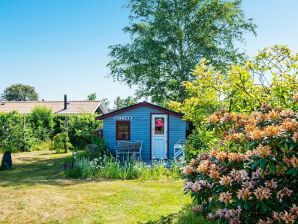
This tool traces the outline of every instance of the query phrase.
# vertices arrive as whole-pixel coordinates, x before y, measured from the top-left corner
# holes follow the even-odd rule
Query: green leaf
[[[293,172],[293,168],[291,168],[287,170],[286,175],[291,175]]]
[[[291,168],[287,170],[286,175],[298,176],[297,175],[298,170],[295,168]]]
[[[264,171],[266,168],[266,160],[265,159],[261,159],[260,162],[260,166]]]
[[[265,210],[265,213],[268,209],[268,207],[266,203],[264,202],[261,203],[261,205],[264,212]]]
[[[269,169],[272,174],[275,174],[276,172],[276,166],[274,164],[270,163],[269,164]]]
[[[251,169],[256,169],[259,165],[260,164],[260,160],[255,161],[254,163],[252,163],[251,167],[253,168]]]
[[[249,204],[246,202],[244,202],[243,206],[245,210],[248,210],[249,208]]]

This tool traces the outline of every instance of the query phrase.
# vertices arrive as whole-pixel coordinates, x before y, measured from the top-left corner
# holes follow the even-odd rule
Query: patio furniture
[[[118,141],[117,144],[116,148],[115,146],[116,155],[116,159],[121,159],[122,156],[122,161],[127,160],[134,159],[139,160],[143,159],[141,158],[142,144],[143,144],[142,141]]]
[[[182,141],[178,141],[175,145],[174,143],[174,163],[177,165],[184,165],[185,163],[185,145]]]

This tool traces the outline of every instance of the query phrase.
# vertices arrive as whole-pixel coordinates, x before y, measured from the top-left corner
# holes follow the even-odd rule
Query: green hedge
[[[31,114],[24,115],[17,112],[4,113],[0,113],[0,151],[4,151],[8,150],[12,152],[26,151],[30,151],[42,142],[47,141],[51,141],[55,135],[63,132],[67,132],[71,143],[76,149],[83,149],[84,146],[92,142],[92,138],[96,130],[102,127],[102,122],[95,120],[95,115],[88,114],[72,115],[66,115],[62,116],[53,114],[48,108],[42,107],[36,107]]]

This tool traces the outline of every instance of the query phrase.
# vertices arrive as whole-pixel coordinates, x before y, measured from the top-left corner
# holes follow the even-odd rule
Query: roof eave
[[[150,107],[156,109],[165,113],[171,114],[180,118],[184,117],[183,116],[183,114],[163,108],[159,106],[146,102],[140,102],[142,103],[135,104],[118,110],[110,112],[111,113],[104,114],[97,117],[96,116],[96,120],[102,120],[104,119],[123,112],[132,110],[133,109],[144,106],[146,107]]]

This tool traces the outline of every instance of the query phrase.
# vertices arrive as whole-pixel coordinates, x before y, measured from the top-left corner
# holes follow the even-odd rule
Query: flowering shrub
[[[262,112],[256,112],[249,115],[230,113],[223,111],[215,113],[209,117],[209,124],[220,137],[216,148],[207,153],[199,154],[197,158],[192,160],[183,170],[183,174],[186,180],[185,191],[190,193],[196,205],[193,211],[204,214],[208,219],[217,220],[221,223],[297,223],[298,209],[297,177],[298,171],[298,112],[273,110],[268,107],[263,107]]]

